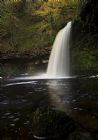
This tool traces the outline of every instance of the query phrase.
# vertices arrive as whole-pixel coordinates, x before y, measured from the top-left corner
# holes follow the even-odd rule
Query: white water
[[[49,60],[47,71],[47,77],[55,78],[60,77],[69,77],[70,75],[70,55],[69,57],[70,53],[69,55],[70,51],[69,53],[70,45],[70,40],[71,26],[71,22],[70,22],[61,30],[60,30],[56,37],[55,41],[54,42],[53,46]]]

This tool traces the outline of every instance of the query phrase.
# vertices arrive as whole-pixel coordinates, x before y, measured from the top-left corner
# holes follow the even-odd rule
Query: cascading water
[[[47,71],[47,77],[55,78],[62,77],[68,77],[70,74],[70,60],[69,53],[70,41],[71,25],[72,25],[70,21],[63,29],[58,32],[60,33],[58,33],[53,45],[53,46],[49,60]]]

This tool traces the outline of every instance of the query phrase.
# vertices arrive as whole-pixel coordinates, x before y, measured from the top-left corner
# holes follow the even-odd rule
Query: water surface
[[[32,76],[31,79],[26,76],[21,75],[21,79],[13,76],[6,77],[1,79],[0,92],[0,139],[2,140],[7,137],[8,138],[16,140],[21,140],[21,139],[25,140],[29,140],[33,139],[32,124],[32,112],[37,109],[35,108],[42,107],[46,107],[48,106],[64,111],[77,122],[79,123],[79,124],[83,129],[91,134],[97,135],[98,129],[98,77],[96,76],[92,76],[88,77],[84,76],[80,77],[64,79],[42,79],[38,78],[34,80]],[[19,73],[18,76],[19,78]]]

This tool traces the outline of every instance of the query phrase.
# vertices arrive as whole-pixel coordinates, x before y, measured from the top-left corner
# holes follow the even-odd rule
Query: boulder
[[[76,126],[75,122],[68,116],[67,116],[65,112],[60,111],[53,109],[49,108],[39,109],[39,108],[34,112],[33,117],[33,124],[32,122],[33,130],[33,134],[34,138],[39,139],[49,139],[60,138],[64,136],[65,137],[67,137],[70,133],[74,131]]]

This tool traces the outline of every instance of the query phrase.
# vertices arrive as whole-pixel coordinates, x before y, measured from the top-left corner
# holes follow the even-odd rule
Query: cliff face
[[[73,73],[78,74],[93,74],[98,73],[98,1],[96,0],[80,0],[77,17],[74,21],[73,23],[72,34],[72,42],[71,53],[71,57],[72,69]]]
[[[80,0],[79,8],[80,8],[78,16],[79,20],[82,22],[84,29],[85,31],[86,29],[86,32],[98,33],[98,1],[96,0]]]

